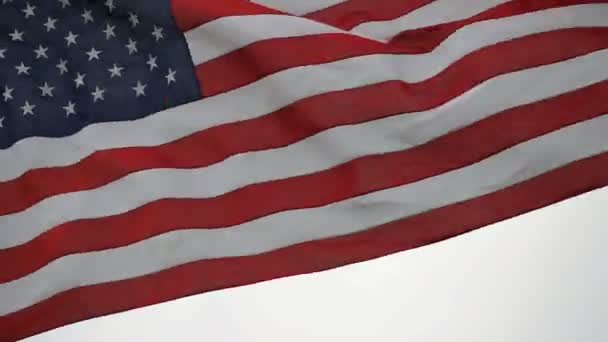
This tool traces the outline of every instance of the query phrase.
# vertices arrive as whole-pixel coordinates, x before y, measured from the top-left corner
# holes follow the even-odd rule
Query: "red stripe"
[[[263,117],[246,121],[215,127],[158,147],[136,147],[99,151],[71,166],[31,170],[15,180],[0,183],[0,210],[0,215],[22,210],[47,197],[60,193],[95,188],[136,171],[154,168],[190,168],[206,166],[238,153],[284,146],[331,127],[367,121],[399,113],[420,111],[432,108],[458,96],[483,81],[501,74],[563,60],[608,47],[607,28],[565,30],[535,35],[491,46],[473,53],[462,59],[437,76],[420,83],[412,84],[396,81],[325,94],[305,99]],[[564,49],[563,41],[576,42]],[[237,135],[243,139],[226,139]]]
[[[469,18],[453,22],[411,30],[404,31],[392,38],[390,44],[413,50],[429,51],[433,49],[456,31],[468,25],[479,22],[523,14],[531,12],[572,5],[600,3],[606,3],[606,0],[528,0],[524,1],[518,0],[513,0],[490,9]]]
[[[235,225],[275,213],[293,209],[318,207],[364,194],[413,182],[440,174],[472,164],[512,146],[572,124],[608,113],[608,102],[596,100],[608,92],[608,80],[568,94],[508,110],[420,146],[399,152],[361,157],[331,169],[303,176],[250,185],[221,196],[203,199],[167,199],[153,202],[127,213],[110,217],[73,221],[56,227],[24,245],[0,251],[0,264],[4,265],[0,281],[5,282],[19,278],[45,265],[56,258],[66,255],[125,246],[156,235],[186,227],[193,227],[210,229]],[[251,198],[264,198],[264,201],[251,201]]]
[[[397,49],[379,42],[348,34],[321,34],[306,36],[270,39],[257,42],[196,66],[196,73],[203,96],[213,96],[242,86],[283,70],[300,66],[326,63],[357,56],[385,53],[410,52],[403,49]]]
[[[184,32],[213,20],[229,16],[267,14],[282,14],[282,12],[247,1],[239,0],[171,0],[172,13],[177,26],[182,32]]]
[[[407,1],[401,0],[349,0],[330,7],[307,14],[305,17],[347,30],[350,30],[360,24],[371,21],[376,21],[391,20],[402,16],[414,10],[434,1],[432,0],[411,0]]]
[[[248,284],[293,275],[320,271],[370,259],[440,241],[574,196],[595,189],[608,185],[608,173],[597,171],[608,169],[608,152],[594,157],[578,161],[530,180],[494,193],[434,210],[412,217],[396,221],[356,234],[305,243],[262,254],[251,256],[198,261],[153,274],[121,281],[76,288],[59,294],[38,304],[0,318],[0,341],[12,341],[74,322],[209,291]]]

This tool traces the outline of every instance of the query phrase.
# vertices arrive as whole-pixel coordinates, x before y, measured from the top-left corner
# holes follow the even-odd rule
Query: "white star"
[[[24,106],[20,107],[20,108],[23,112],[24,117],[26,114],[34,115],[33,109],[37,106],[36,105],[32,105],[27,101],[26,100]]]
[[[46,20],[48,21],[42,26],[45,26],[47,31],[48,32],[49,32],[56,29],[55,24],[57,20],[58,19],[55,19],[50,17]]]
[[[56,88],[52,87],[50,87],[46,81],[43,86],[39,87],[37,87],[41,90],[42,94],[41,96],[46,96],[53,97],[52,91]]]
[[[137,42],[132,40],[133,39],[129,38],[129,43],[125,46],[127,47],[129,51],[129,55],[133,54],[138,52],[136,44],[137,44]]]
[[[108,6],[108,11],[111,12],[115,9],[115,5],[113,0],[106,0],[105,5],[107,8]]]
[[[75,34],[70,31],[69,30],[68,37],[67,35],[64,39],[68,42],[67,43],[68,48],[71,44],[75,44],[76,46],[76,38],[80,35],[76,34]]]
[[[6,49],[0,49],[0,58],[4,59],[5,57],[5,52],[8,50]]]
[[[136,14],[132,12],[130,14],[129,12],[129,17],[128,19],[133,27],[137,26],[140,23],[137,14]]]
[[[100,89],[100,88],[96,86],[95,91],[91,93],[93,96],[93,100],[95,104],[98,100],[104,100],[104,97],[105,89]]]
[[[100,50],[96,50],[93,46],[90,51],[86,52],[89,58],[88,60],[91,61],[94,59],[99,60],[99,55],[101,52]]]
[[[164,38],[163,33],[163,29],[162,27],[158,27],[155,25],[154,24],[154,29],[152,33],[151,34],[156,38],[154,39],[158,42],[159,40]]]
[[[116,37],[114,30],[115,30],[115,26],[108,23],[106,26],[106,29],[102,31],[106,36],[106,40],[108,40],[113,37]]]
[[[85,9],[82,15],[81,15],[83,19],[85,24],[86,24],[89,22],[94,22],[94,20],[92,16],[92,11],[87,9]]]
[[[34,51],[36,54],[36,59],[40,59],[42,57],[49,59],[48,58],[47,54],[48,48],[41,45],[39,45],[38,49],[34,50]]]
[[[60,71],[60,75],[64,75],[63,74],[68,72],[67,65],[67,60],[60,59],[60,61],[56,66],[59,70]]]
[[[77,75],[76,79],[74,79],[75,84],[76,82],[76,89],[77,89],[81,86],[85,86],[84,79],[84,78],[86,75],[87,74],[83,74],[77,73]]]
[[[16,29],[15,28],[14,32],[9,34],[10,38],[11,36],[12,41],[22,41],[23,43],[23,37],[24,31],[19,31]]]
[[[13,99],[12,93],[14,90],[14,88],[10,88],[7,86],[5,86],[4,89],[4,91],[2,95],[4,98],[4,102],[6,102],[9,100]]]
[[[122,77],[122,71],[125,69],[122,67],[118,67],[115,63],[112,68],[108,69],[108,70],[111,74],[111,78],[118,77]]]
[[[3,3],[4,4],[8,3],[12,3],[13,0],[3,0],[2,4]]]
[[[18,75],[24,74],[29,75],[29,69],[31,69],[31,67],[26,67],[22,61],[21,64],[14,67],[17,69]]]
[[[157,57],[153,57],[152,55],[149,55],[149,60],[145,63],[148,64],[150,68],[150,71],[154,70],[153,69],[158,67],[156,60],[157,60]]]
[[[68,101],[68,103],[66,106],[62,107],[65,111],[66,113],[66,117],[68,117],[71,115],[76,115],[75,106],[76,104],[70,101]]]
[[[30,17],[31,16],[35,16],[35,14],[34,12],[36,8],[36,6],[32,6],[28,3],[26,3],[26,8],[21,11],[25,13],[25,17],[26,19]]]
[[[5,127],[3,125],[3,123],[5,119],[5,117],[0,117],[0,128],[1,128]]]
[[[171,84],[173,81],[175,84],[176,80],[175,76],[177,71],[174,71],[170,68],[169,68],[168,73],[165,77],[167,80],[168,84]]]
[[[145,96],[145,89],[147,86],[146,84],[142,84],[140,83],[142,82],[138,81],[136,86],[131,88],[136,92],[136,97],[143,96]]]
[[[61,4],[63,9],[64,8],[67,6],[71,6],[70,1],[68,0],[58,0]]]

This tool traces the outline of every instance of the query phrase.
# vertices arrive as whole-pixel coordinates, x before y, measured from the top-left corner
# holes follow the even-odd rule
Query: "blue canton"
[[[193,71],[194,67],[183,34],[176,28],[171,15],[169,0],[0,0],[0,149],[4,149],[29,136],[60,137],[74,134],[91,123],[137,119],[165,109],[199,99],[200,91]]]

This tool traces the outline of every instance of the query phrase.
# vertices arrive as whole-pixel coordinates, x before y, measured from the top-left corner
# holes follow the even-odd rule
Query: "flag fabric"
[[[0,341],[13,341],[70,323],[203,292],[337,267],[440,241],[608,184],[608,16],[608,1],[592,0],[222,0],[1,0],[0,17]]]

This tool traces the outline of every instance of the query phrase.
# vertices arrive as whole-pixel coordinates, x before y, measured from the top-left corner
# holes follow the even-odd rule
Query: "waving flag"
[[[570,197],[608,184],[608,48],[608,3],[597,0],[256,0],[105,0],[1,0],[0,17],[0,341],[12,341],[73,322],[208,291],[354,263],[442,240]]]

